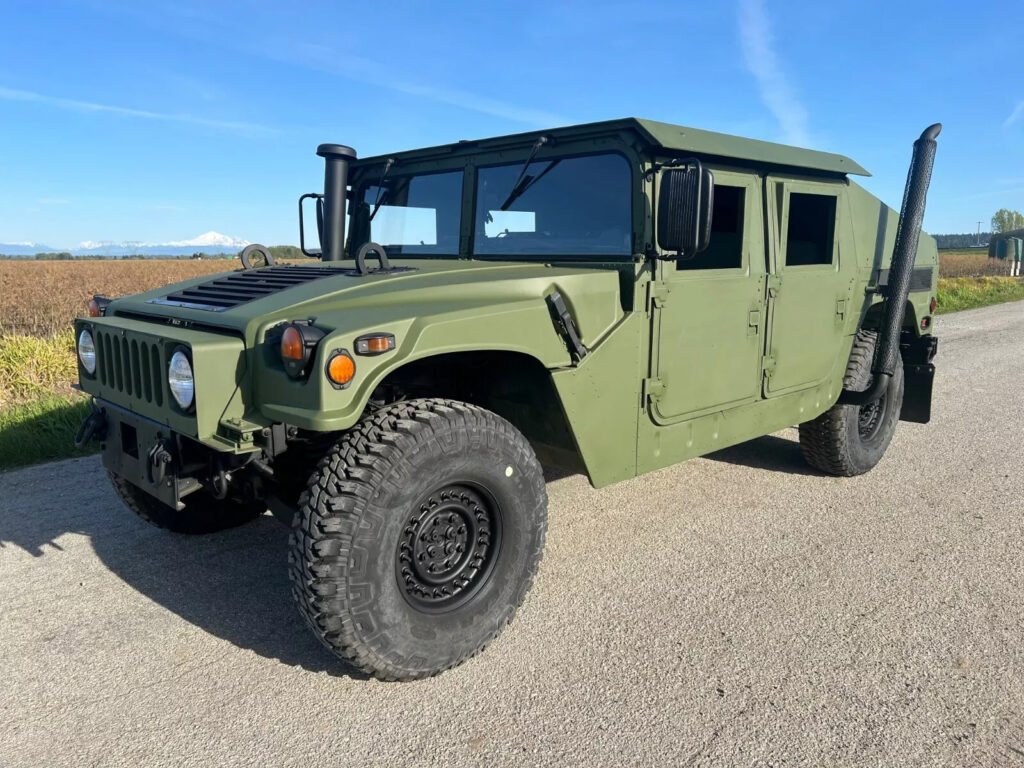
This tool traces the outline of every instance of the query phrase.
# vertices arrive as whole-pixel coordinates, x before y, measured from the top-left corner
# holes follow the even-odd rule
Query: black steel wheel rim
[[[498,505],[492,496],[480,487],[466,483],[449,483],[425,495],[408,515],[399,537],[396,564],[399,586],[405,598],[413,607],[426,612],[441,612],[451,610],[470,600],[488,580],[497,559],[501,536],[501,517]]]
[[[858,433],[862,441],[867,442],[876,437],[882,426],[887,408],[888,392],[883,397],[860,407],[858,414]]]

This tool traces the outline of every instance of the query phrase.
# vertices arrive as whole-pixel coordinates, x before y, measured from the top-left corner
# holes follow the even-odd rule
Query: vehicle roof
[[[450,144],[365,158],[356,162],[361,166],[382,162],[391,157],[398,159],[410,159],[414,157],[477,151],[530,143],[543,134],[555,138],[581,138],[624,131],[635,131],[650,147],[663,149],[670,153],[685,152],[703,156],[832,173],[870,176],[869,172],[850,158],[840,155],[649,120],[634,118],[624,118],[468,141],[464,140]]]

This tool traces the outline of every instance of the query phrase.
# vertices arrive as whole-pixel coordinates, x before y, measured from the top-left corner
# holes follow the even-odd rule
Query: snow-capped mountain
[[[0,254],[14,256],[28,256],[43,252],[52,252],[54,249],[47,245],[33,242],[22,242],[18,243],[0,243]]]
[[[182,240],[160,243],[128,241],[118,243],[110,242],[84,241],[71,251],[74,255],[108,255],[112,256],[133,254],[156,255],[176,255],[189,254],[200,251],[210,254],[225,253],[234,253],[248,245],[249,241],[236,238],[213,231],[209,231],[193,238]]]
[[[235,254],[250,242],[213,231],[210,231],[189,239],[159,243],[135,241],[114,242],[110,241],[84,241],[72,248],[57,248],[38,243],[0,243],[0,254],[11,256],[32,256],[38,253],[67,251],[76,256],[90,256],[119,257],[129,255],[162,256],[181,256],[201,252],[212,255],[217,254]]]

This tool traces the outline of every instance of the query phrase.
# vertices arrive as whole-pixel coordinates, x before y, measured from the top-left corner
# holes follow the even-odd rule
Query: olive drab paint
[[[172,292],[203,292],[210,276],[111,301],[104,316],[76,321],[98,335],[99,370],[92,377],[80,368],[81,387],[89,394],[225,454],[255,453],[279,426],[314,431],[345,431],[360,419],[377,388],[403,367],[453,353],[488,352],[506,354],[510,377],[523,355],[544,369],[552,386],[537,396],[558,398],[544,405],[564,413],[580,461],[594,486],[602,486],[812,419],[837,402],[855,333],[880,322],[879,276],[889,267],[899,216],[850,179],[867,171],[841,156],[636,119],[625,119],[467,142],[348,161],[347,180],[350,212],[359,191],[378,182],[389,158],[393,176],[456,171],[464,174],[457,256],[448,258],[392,257],[393,270],[341,271],[216,311],[160,302]],[[533,151],[537,162],[611,152],[628,162],[632,227],[626,254],[496,260],[472,255],[477,169],[524,162]],[[655,229],[659,181],[670,159],[693,156],[713,173],[729,265],[680,261],[658,249]],[[914,336],[930,334],[930,303],[937,291],[938,258],[934,239],[922,233],[903,328]],[[275,328],[293,321],[309,321],[323,331],[306,381],[293,380],[279,364]],[[395,335],[395,349],[375,356],[355,356],[356,377],[345,389],[334,388],[322,373],[332,351],[354,351],[357,337],[381,332]],[[171,352],[182,345],[190,350],[195,377],[196,409],[182,413],[165,393],[157,398]],[[345,267],[370,238],[363,219],[350,223],[343,261],[302,264],[306,270]],[[560,294],[587,354],[574,355],[547,302],[554,293]],[[335,252],[341,230],[328,221]],[[336,209],[347,191],[335,189],[331,203]]]

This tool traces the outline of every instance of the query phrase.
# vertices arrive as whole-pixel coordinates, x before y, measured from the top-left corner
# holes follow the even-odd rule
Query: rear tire
[[[266,510],[266,505],[261,501],[239,501],[230,499],[218,500],[204,490],[195,491],[184,498],[185,509],[177,510],[163,503],[132,483],[108,470],[108,475],[116,493],[127,507],[146,522],[173,532],[194,535],[211,533],[239,526],[261,516]]]
[[[341,438],[321,461],[300,501],[290,543],[289,563],[294,597],[305,620],[328,649],[365,672],[386,680],[406,680],[430,676],[457,665],[482,650],[511,620],[530,587],[540,560],[545,539],[547,496],[542,470],[529,443],[512,425],[492,412],[460,401],[421,399],[393,404],[371,414]]]
[[[884,455],[897,426],[904,393],[903,365],[900,359],[884,395],[878,401],[862,406],[836,404],[816,419],[799,425],[799,438],[805,459],[814,467],[826,473],[839,476],[853,476],[865,473],[874,467]],[[865,391],[874,379],[871,372],[877,340],[877,333],[873,331],[860,331],[855,339],[844,379],[844,388],[855,391]]]

